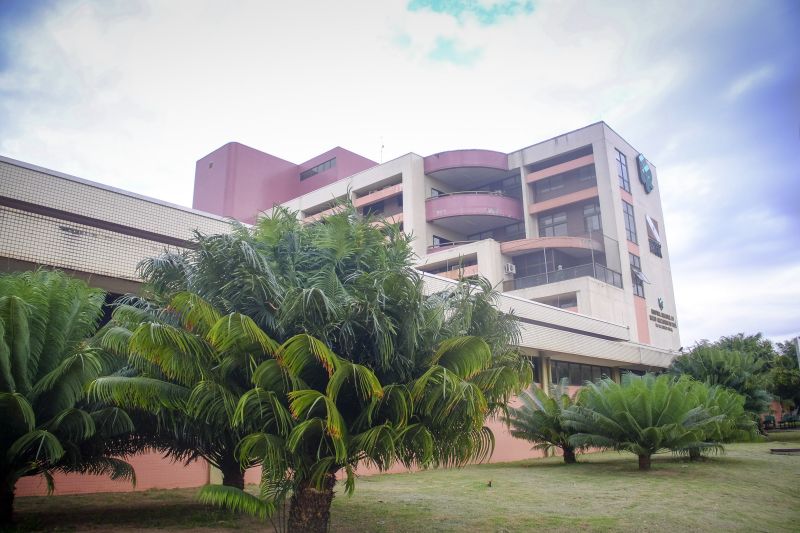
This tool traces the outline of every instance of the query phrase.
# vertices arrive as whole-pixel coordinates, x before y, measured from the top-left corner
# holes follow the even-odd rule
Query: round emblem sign
[[[639,179],[645,190],[645,192],[649,194],[654,188],[652,171],[648,162],[642,154],[638,154],[637,158]]]

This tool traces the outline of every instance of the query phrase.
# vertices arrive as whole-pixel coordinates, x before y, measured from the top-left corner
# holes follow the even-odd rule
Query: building
[[[420,270],[453,279],[464,276],[483,275],[508,295],[551,305],[629,328],[633,342],[674,352],[680,347],[668,251],[655,166],[602,121],[508,154],[485,150],[454,150],[424,157],[411,153],[380,165],[339,147],[298,165],[234,142],[226,145],[197,161],[194,208],[251,223],[260,211],[268,211],[275,205],[287,206],[308,222],[320,219],[347,198],[362,212],[398,224],[416,237],[414,244]]]
[[[360,211],[399,225],[416,236],[414,244],[428,293],[444,289],[460,276],[484,275],[504,291],[498,305],[518,317],[521,329],[520,349],[535,361],[536,381],[542,385],[566,376],[574,386],[606,374],[617,379],[621,371],[642,371],[667,367],[679,345],[670,272],[655,169],[603,122],[508,154],[482,150],[451,151],[424,157],[411,153],[381,165],[339,147],[298,165],[233,142],[197,161],[193,210],[0,156],[0,271],[24,270],[40,266],[57,267],[108,291],[110,301],[120,294],[139,291],[136,264],[164,250],[189,247],[194,230],[215,234],[230,231],[225,216],[252,222],[260,212],[279,204],[294,209],[303,220],[317,221],[348,196]],[[214,479],[215,473],[203,462],[186,467],[167,463],[156,454],[148,454],[132,461],[137,470],[137,490],[196,486]],[[58,476],[58,493],[130,490],[130,486],[91,476]],[[528,443],[512,438],[500,422],[491,422],[498,440],[492,461],[509,461],[533,456]],[[27,477],[18,487],[18,495],[44,493],[45,483]]]

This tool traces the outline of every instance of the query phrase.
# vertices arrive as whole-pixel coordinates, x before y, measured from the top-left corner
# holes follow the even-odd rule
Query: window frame
[[[634,206],[626,201],[622,199],[623,214],[627,240],[638,245],[638,237],[636,227]]]
[[[551,237],[568,236],[568,216],[566,211],[561,211],[550,214],[543,214],[538,217],[538,225],[539,237]],[[560,228],[563,227],[564,234],[557,234],[554,228]],[[563,222],[555,223],[556,217],[563,217]],[[546,223],[546,219],[551,219],[550,223]],[[548,230],[552,230],[551,234],[547,234]]]
[[[587,234],[595,232],[602,233],[602,223],[601,212],[599,202],[591,202],[583,205],[584,230],[585,230]],[[590,229],[588,223],[590,219],[592,220],[596,220],[596,229]],[[587,214],[587,208],[590,208],[592,212]]]
[[[642,273],[641,262],[641,257],[629,252],[629,262],[631,270],[632,284],[634,295],[645,299],[644,280],[637,274]]]
[[[616,159],[619,182],[619,186],[628,193],[632,193],[631,189],[629,173],[627,163],[627,156],[618,149],[614,149],[617,153]]]

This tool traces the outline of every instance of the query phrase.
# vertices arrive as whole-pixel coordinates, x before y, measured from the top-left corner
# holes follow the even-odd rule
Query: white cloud
[[[686,79],[704,51],[684,47],[687,37],[699,35],[711,25],[722,27],[745,12],[711,3],[618,3],[574,1],[538,1],[532,15],[502,18],[490,26],[424,11],[408,12],[405,1],[278,3],[256,1],[229,2],[206,0],[143,0],[137,4],[76,1],[60,2],[38,22],[15,33],[15,66],[0,74],[0,111],[7,119],[0,126],[0,154],[190,206],[195,160],[228,141],[236,140],[298,163],[338,144],[377,160],[383,138],[385,160],[413,151],[424,155],[448,149],[478,147],[510,151],[604,118],[623,135],[645,123],[659,124],[673,111],[662,104]],[[798,308],[796,292],[777,290],[792,278],[781,270],[750,276],[703,252],[703,232],[709,220],[720,214],[717,197],[720,161],[685,159],[685,146],[703,134],[687,124],[661,135],[659,177],[665,208],[665,227],[670,244],[683,342],[746,330],[767,330]],[[732,101],[760,87],[776,73],[772,64],[762,62],[733,81],[723,92]],[[429,59],[438,39],[449,39],[479,54],[464,66]],[[780,224],[758,210],[732,221],[737,231],[756,224]],[[630,139],[635,144],[658,145],[652,138]]]
[[[749,71],[734,80],[728,87],[724,95],[725,99],[731,102],[736,100],[746,93],[750,92],[759,86],[771,80],[774,76],[776,72],[774,65],[766,64]]]

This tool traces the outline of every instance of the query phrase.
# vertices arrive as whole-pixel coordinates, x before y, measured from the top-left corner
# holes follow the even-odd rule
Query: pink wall
[[[426,200],[426,217],[428,221],[457,216],[478,215],[503,217],[515,220],[523,220],[524,212],[521,201],[515,198],[487,193],[483,194],[457,194],[430,198]]]
[[[298,185],[294,195],[286,200],[302,195],[377,165],[377,163],[343,148],[337,147],[300,164],[297,169]],[[299,174],[306,170],[336,157],[336,166],[324,172],[301,181],[299,179]]]
[[[55,494],[59,495],[104,492],[128,492],[152,489],[192,488],[208,484],[210,477],[209,465],[203,460],[196,461],[187,466],[164,458],[158,453],[146,453],[127,459],[136,470],[137,482],[135,489],[129,482],[118,482],[110,480],[107,476],[100,476],[73,474],[59,474],[55,476],[56,489]],[[490,463],[507,462],[540,457],[544,455],[541,451],[532,449],[532,444],[512,437],[504,423],[498,419],[487,420],[486,425],[492,429],[496,441],[494,453],[489,461]],[[33,496],[46,494],[46,485],[41,477],[26,477],[17,482],[16,496]],[[250,469],[246,472],[245,481],[249,484],[257,484],[260,480],[260,467]],[[371,475],[380,473],[377,469],[361,465],[357,470],[358,475]],[[401,465],[396,465],[387,471],[392,473],[407,472],[406,468]],[[570,394],[574,395],[581,387],[570,387]],[[513,399],[510,405],[518,406],[520,401]]]
[[[503,170],[508,170],[508,155],[504,153],[489,150],[473,149],[457,150],[443,152],[431,155],[424,158],[424,173],[431,174],[443,170],[454,168],[469,167],[489,168]]]
[[[196,165],[193,208],[251,223],[255,220],[259,212],[272,207],[273,203],[281,203],[295,196],[299,179],[297,172],[297,165],[233,141],[199,160]]]
[[[259,213],[272,207],[376,165],[375,162],[339,147],[335,148],[300,165],[276,157],[236,142],[231,142],[202,158],[196,163],[193,208],[250,223],[254,222]],[[299,173],[335,157],[336,166],[326,171],[301,181]]]
[[[634,294],[634,300],[635,316],[637,328],[638,341],[643,344],[651,344],[651,338],[649,328],[649,319],[647,309],[647,303],[645,299]]]
[[[202,486],[209,481],[209,465],[203,460],[196,461],[187,466],[164,459],[160,453],[151,452],[132,457],[127,461],[134,467],[137,478],[135,489],[129,481],[113,481],[107,476],[72,474],[55,474],[55,494],[81,494],[99,492],[121,492],[140,491],[157,488],[164,489],[192,487]],[[25,477],[16,484],[16,495],[21,496],[43,495],[47,493],[46,482],[40,477]]]

